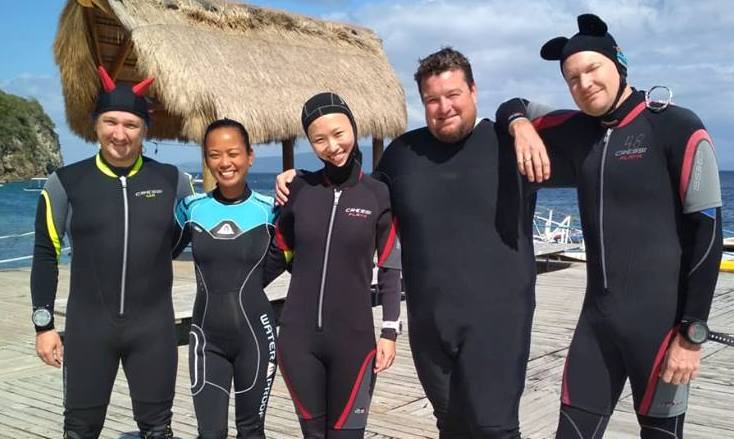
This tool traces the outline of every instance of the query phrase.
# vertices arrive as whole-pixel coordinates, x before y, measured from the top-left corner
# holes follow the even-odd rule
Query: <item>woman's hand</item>
[[[376,359],[374,371],[376,374],[388,369],[393,363],[396,353],[396,342],[385,338],[380,338],[377,344],[376,353]]]

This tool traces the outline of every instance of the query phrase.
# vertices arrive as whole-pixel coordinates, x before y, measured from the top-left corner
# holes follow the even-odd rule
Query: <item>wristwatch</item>
[[[709,329],[706,323],[702,321],[687,321],[685,320],[681,322],[679,331],[687,341],[693,344],[700,345],[709,339]]]
[[[32,312],[32,320],[33,324],[37,327],[44,327],[48,326],[51,322],[52,318],[52,314],[48,309],[44,308],[38,308]]]

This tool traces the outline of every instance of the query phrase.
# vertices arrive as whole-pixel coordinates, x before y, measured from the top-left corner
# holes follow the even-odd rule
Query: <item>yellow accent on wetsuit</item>
[[[117,178],[118,176],[111,170],[107,164],[105,164],[101,157],[101,153],[96,154],[96,165],[98,169],[106,175],[110,177]],[[135,175],[142,167],[143,163],[142,154],[136,160],[127,177],[131,177]],[[192,190],[193,192],[193,185]]]
[[[61,254],[61,242],[59,237],[53,220],[53,216],[50,198],[46,190],[45,189],[41,191],[41,195],[44,199],[45,204],[46,208],[46,224],[49,236],[54,246],[55,251],[57,260],[60,260]]]

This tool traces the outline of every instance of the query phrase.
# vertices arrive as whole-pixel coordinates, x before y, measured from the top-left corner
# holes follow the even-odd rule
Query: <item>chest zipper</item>
[[[608,287],[606,267],[604,231],[604,176],[606,159],[608,146],[612,131],[612,128],[607,128],[603,141],[603,145],[600,172],[599,199],[599,230],[600,250],[603,285],[604,292],[608,292]]]
[[[317,322],[317,329],[320,330],[323,328],[323,303],[326,277],[328,265],[331,239],[334,221],[342,190],[337,190],[335,187],[334,192],[334,198],[330,218],[324,254],[319,295]]]
[[[129,233],[129,211],[127,191],[127,178],[124,176],[120,176],[119,179],[121,183],[123,199],[124,217],[123,251],[123,255],[121,275],[120,300],[119,316],[123,316],[125,307],[126,279]]]

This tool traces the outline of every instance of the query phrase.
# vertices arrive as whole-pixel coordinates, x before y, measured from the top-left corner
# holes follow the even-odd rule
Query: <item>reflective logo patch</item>
[[[142,198],[154,198],[163,193],[163,189],[149,189],[151,190],[138,191],[134,193],[135,197]]]
[[[372,216],[372,211],[370,210],[359,208],[349,207],[344,209],[344,213],[345,212],[347,216],[359,218],[368,218],[371,214]]]
[[[225,220],[216,225],[211,231],[212,236],[217,239],[233,239],[237,237],[242,234],[242,230],[234,222],[229,220]]]

